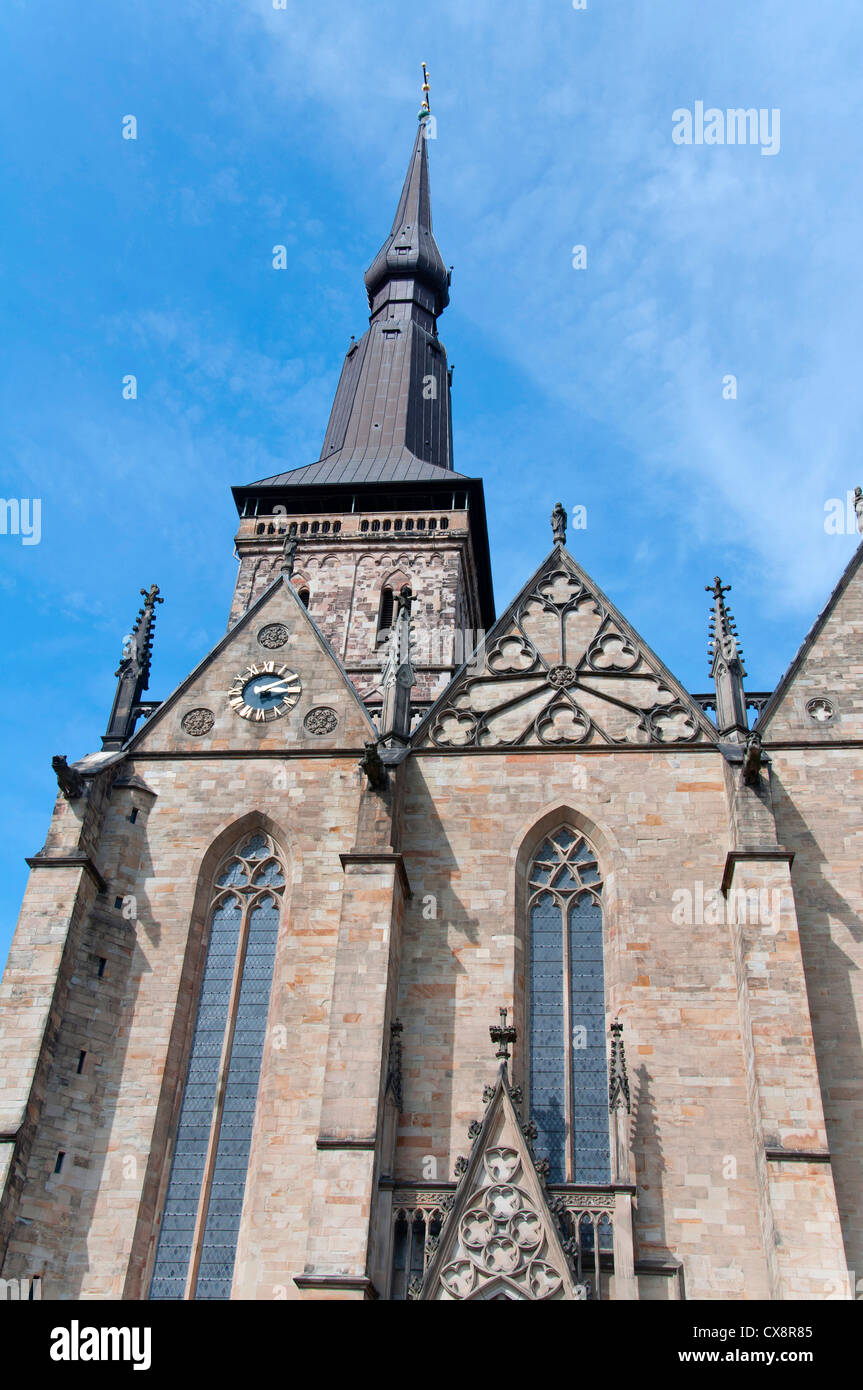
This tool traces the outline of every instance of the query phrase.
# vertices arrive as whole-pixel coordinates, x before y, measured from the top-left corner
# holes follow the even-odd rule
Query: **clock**
[[[300,677],[288,667],[271,660],[260,664],[252,664],[236,676],[228,693],[229,702],[235,713],[246,719],[258,722],[269,722],[285,715],[298,703],[302,689]]]

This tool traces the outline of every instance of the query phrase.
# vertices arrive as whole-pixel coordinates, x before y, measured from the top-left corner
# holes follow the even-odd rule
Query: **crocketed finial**
[[[743,682],[746,673],[741,649],[733,616],[725,603],[725,594],[729,592],[731,585],[723,586],[718,575],[712,585],[704,586],[714,599],[710,622],[708,650],[711,661],[710,669],[716,692],[717,727],[724,738],[732,742],[745,742],[748,735],[747,705]]]
[[[499,1009],[501,1024],[489,1028],[491,1041],[497,1045],[496,1055],[503,1063],[509,1059],[509,1047],[517,1041],[517,1029],[512,1025],[507,1025],[508,1010],[504,1008]]]
[[[162,602],[157,584],[152,584],[149,590],[140,589],[144,602],[137,615],[133,629],[124,640],[120,661],[115,674],[118,684],[107,731],[102,740],[104,749],[111,751],[121,748],[133,731],[141,711],[140,706],[143,693],[148,687],[155,621],[155,605]]]
[[[712,585],[705,586],[705,590],[713,595],[714,605],[710,620],[708,650],[712,670],[717,655],[727,662],[739,660],[741,674],[746,674],[743,664],[743,652],[739,642],[735,621],[725,602],[724,595],[730,591],[731,585],[722,585],[720,578],[716,576]]]
[[[403,743],[407,741],[410,731],[411,712],[410,691],[417,681],[411,663],[411,647],[412,643],[411,620],[412,591],[408,585],[403,585],[398,595],[398,610],[390,634],[389,649],[381,681],[382,698],[381,719],[381,736],[386,739],[394,738]]]
[[[624,1108],[629,1114],[631,1105],[623,1039],[623,1025],[617,1017],[611,1025],[611,1057],[609,1091],[609,1108],[611,1112],[618,1108]]]

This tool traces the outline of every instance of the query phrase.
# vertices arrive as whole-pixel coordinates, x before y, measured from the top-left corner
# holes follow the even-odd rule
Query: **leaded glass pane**
[[[565,1110],[563,944],[561,910],[551,894],[542,894],[531,909],[530,966],[530,1010],[531,1032],[530,1059],[530,1092],[531,1114],[539,1132],[535,1147],[537,1156],[549,1159],[551,1181],[564,1181]]]
[[[566,829],[562,829],[551,836],[551,841],[557,849],[564,851],[570,850],[577,841],[577,837]]]
[[[185,1291],[192,1254],[192,1241],[200,1211],[205,1217],[194,1298],[227,1299],[230,1295],[260,1072],[280,913],[280,893],[286,880],[273,840],[256,832],[228,857],[215,879],[216,898],[172,1162],[149,1296],[153,1299],[182,1299]],[[244,911],[250,913],[230,1056],[220,1084],[219,1070],[224,1051],[232,984],[238,964]],[[202,1207],[203,1176],[212,1142],[215,1146],[211,1184],[206,1207]],[[225,896],[219,891],[229,886],[235,891]],[[272,893],[258,896],[265,885]],[[219,1111],[218,1094],[225,1097]]]
[[[281,867],[277,861],[271,860],[255,873],[253,883],[255,888],[266,886],[283,886],[285,882]]]
[[[217,879],[218,886],[243,885],[247,882],[247,876],[245,867],[240,861],[233,861],[228,867]]]
[[[608,1084],[605,1033],[605,1002],[603,956],[602,911],[599,901],[591,894],[583,893],[573,899],[569,907],[569,926],[571,989],[571,1012],[574,1039],[572,1076],[573,1086],[573,1173],[575,1182],[602,1183],[610,1182],[610,1163],[608,1109]]]
[[[250,839],[239,851],[241,857],[248,860],[254,860],[266,857],[270,851],[266,838],[261,834],[257,834]]]
[[[154,1300],[182,1299],[187,1277],[194,1229],[213,1114],[220,1061],[242,917],[240,902],[233,896],[223,900],[214,913],[174,1151],[149,1297]]]
[[[252,911],[220,1130],[196,1290],[197,1299],[228,1299],[230,1295],[262,1058],[278,930],[279,906],[273,898],[263,898]]]
[[[562,827],[543,844],[530,869],[530,1093],[531,1116],[538,1128],[537,1156],[549,1159],[551,1181],[566,1180],[566,1048],[572,1061],[572,1163],[575,1182],[602,1183],[610,1181],[602,919],[600,877],[594,852],[583,838]],[[569,978],[571,1038],[564,1037],[566,974]]]

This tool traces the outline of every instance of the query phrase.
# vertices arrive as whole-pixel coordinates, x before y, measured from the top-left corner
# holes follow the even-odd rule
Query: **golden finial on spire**
[[[423,93],[423,98],[421,106],[420,115],[426,114],[430,113],[430,104],[429,95],[430,91],[429,76],[425,62],[422,63],[423,79],[422,91]]]

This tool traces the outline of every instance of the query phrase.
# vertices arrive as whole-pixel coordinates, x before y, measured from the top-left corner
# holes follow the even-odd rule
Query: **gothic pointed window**
[[[601,881],[595,853],[583,837],[563,826],[546,839],[532,861],[529,876],[529,1026],[530,1048],[529,1081],[530,1114],[538,1129],[536,1154],[549,1160],[551,1182],[609,1183],[610,1170]]]
[[[209,914],[210,932],[173,1155],[149,1294],[151,1300],[194,1299],[229,1299],[231,1289],[263,1050],[280,914],[286,879],[282,853],[270,837],[260,832],[244,838],[222,862],[215,877]]]

